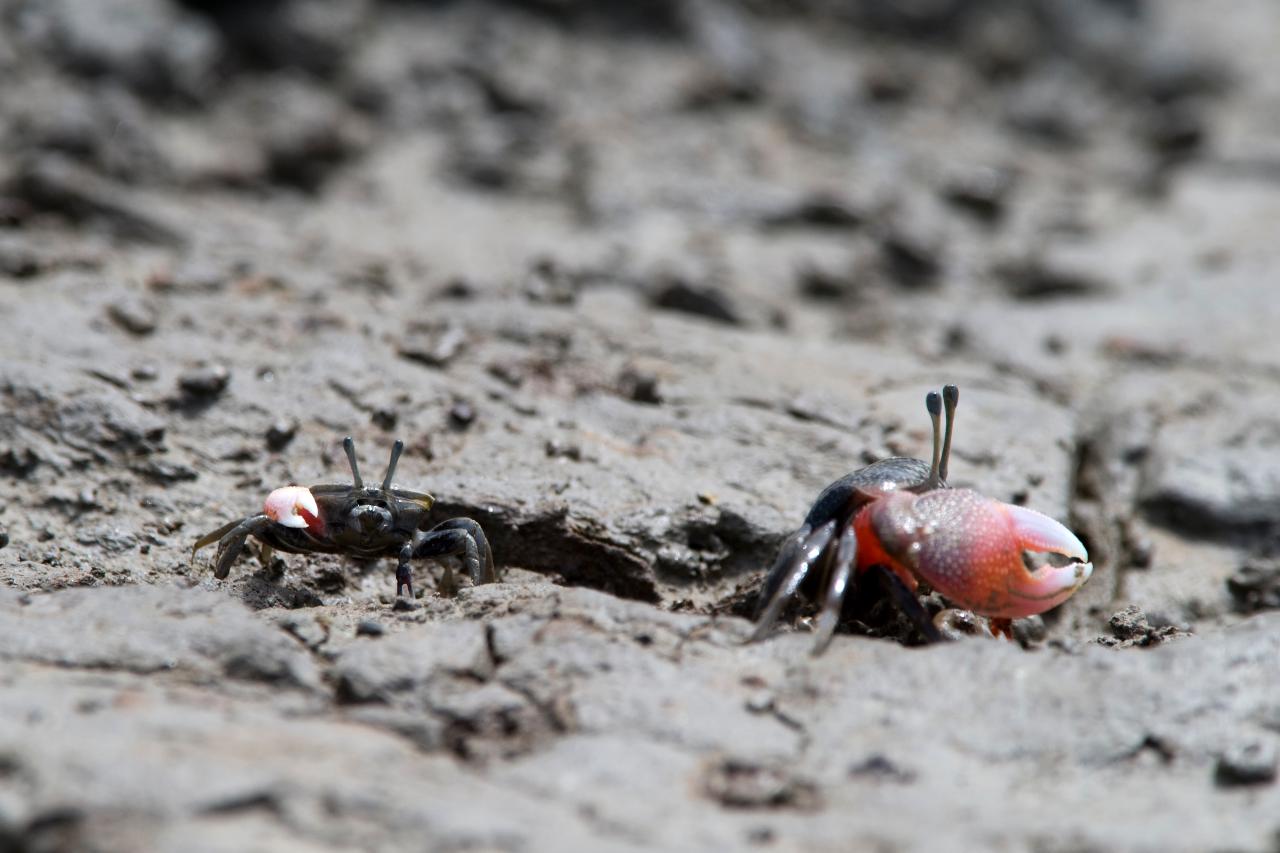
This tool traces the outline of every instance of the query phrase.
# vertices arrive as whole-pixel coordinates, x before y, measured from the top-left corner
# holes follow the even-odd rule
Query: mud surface
[[[0,824],[0,850],[1280,850],[1280,301],[1271,282],[1280,266],[1280,12],[1273,4],[1048,0],[911,3],[743,0],[491,3],[0,0]],[[824,484],[877,457],[929,453],[923,394],[949,381],[963,388],[951,482],[1064,519],[1086,540],[1097,569],[1088,586],[1059,611],[1016,627],[1020,644],[975,638],[920,650],[847,623],[823,658],[810,658],[804,613],[765,644],[742,645],[761,570]],[[189,550],[199,535],[256,510],[272,487],[349,480],[340,440],[350,433],[372,480],[397,436],[408,445],[396,481],[434,494],[438,520],[467,514],[487,529],[506,582],[438,596],[439,564],[417,566],[418,607],[393,609],[393,563],[246,553],[222,583]]]

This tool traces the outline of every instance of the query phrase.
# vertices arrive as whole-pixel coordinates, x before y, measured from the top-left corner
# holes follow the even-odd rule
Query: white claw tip
[[[318,507],[314,498],[309,489],[299,486],[287,486],[272,491],[264,503],[264,512],[272,521],[283,526],[297,528],[309,527],[308,516],[314,520],[319,514]]]

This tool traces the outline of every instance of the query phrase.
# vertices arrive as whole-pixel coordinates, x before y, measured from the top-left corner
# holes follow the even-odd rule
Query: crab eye
[[[287,486],[272,491],[264,503],[264,512],[272,521],[283,526],[297,528],[307,528],[320,514],[315,500],[309,489],[299,486]]]

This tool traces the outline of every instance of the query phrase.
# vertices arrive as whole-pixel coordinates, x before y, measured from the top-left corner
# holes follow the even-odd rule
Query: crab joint
[[[318,506],[309,489],[299,486],[287,486],[272,491],[264,503],[264,512],[272,521],[285,527],[306,528],[317,533],[322,527]]]

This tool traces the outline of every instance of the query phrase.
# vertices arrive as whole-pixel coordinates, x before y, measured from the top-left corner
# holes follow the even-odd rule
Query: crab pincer
[[[837,480],[820,494],[801,527],[785,541],[761,589],[752,641],[761,639],[806,582],[817,589],[819,607],[814,654],[822,653],[832,638],[850,587],[872,579],[886,591],[930,642],[943,638],[914,593],[922,581],[956,605],[992,619],[1006,620],[1039,614],[1065,601],[1089,579],[1092,569],[1085,547],[1069,529],[1039,512],[988,498],[973,490],[948,488],[947,476],[958,389],[951,385],[926,397],[934,435],[932,462],[900,457],[881,460]],[[946,411],[945,434],[940,426],[943,407]]]

